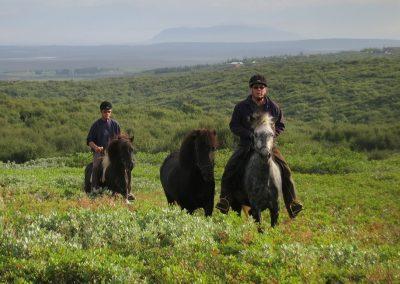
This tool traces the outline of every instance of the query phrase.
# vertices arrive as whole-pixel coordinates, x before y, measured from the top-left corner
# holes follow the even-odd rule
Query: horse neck
[[[256,152],[253,152],[248,161],[246,166],[246,170],[245,171],[247,176],[250,176],[252,180],[253,179],[260,181],[267,181],[270,175],[270,167],[269,158],[268,160]]]
[[[119,156],[117,152],[117,147],[114,147],[110,145],[111,147],[110,146],[107,150],[107,154],[109,162],[109,166],[116,170],[124,170],[125,167],[124,166],[122,160]],[[116,146],[115,144],[114,146]]]
[[[191,169],[195,167],[196,165],[197,157],[196,159],[195,138],[191,138],[183,142],[179,152],[179,162],[182,167],[185,168]]]

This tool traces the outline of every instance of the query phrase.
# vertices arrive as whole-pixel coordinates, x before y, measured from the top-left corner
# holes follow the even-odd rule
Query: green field
[[[295,172],[294,176],[300,196],[306,208],[295,220],[291,220],[282,208],[278,227],[273,229],[269,227],[269,215],[265,211],[263,215],[265,233],[259,234],[253,221],[238,217],[232,213],[227,216],[215,211],[211,218],[205,218],[201,209],[191,216],[173,207],[168,207],[159,180],[159,166],[166,153],[153,154],[137,153],[137,165],[133,174],[133,188],[138,200],[127,205],[121,197],[115,198],[106,191],[100,195],[87,197],[83,192],[83,168],[78,165],[88,159],[89,155],[77,155],[67,158],[38,160],[24,165],[2,164],[0,168],[0,239],[0,281],[61,282],[113,281],[118,282],[295,282],[400,282],[400,213],[398,199],[400,192],[400,155],[381,161],[353,161],[360,166],[346,173],[334,174],[314,174]],[[218,151],[217,156],[216,176],[218,190],[224,164],[229,156],[230,151]],[[317,165],[317,160],[299,161],[290,159],[294,168],[305,169]],[[339,166],[332,161],[324,166],[332,167],[337,171],[345,168],[345,163]]]
[[[240,68],[223,65],[201,66],[155,70],[132,77],[88,81],[0,82],[0,282],[69,283],[76,282],[225,283],[334,283],[363,282],[400,283],[400,49],[390,49],[390,54],[377,50],[323,55],[246,59]],[[159,181],[159,167],[169,151],[177,149],[183,136],[193,128],[204,127],[216,129],[220,143],[216,156],[216,185],[218,194],[223,169],[235,144],[235,139],[229,130],[228,125],[233,106],[248,94],[247,79],[256,72],[264,73],[269,81],[270,96],[282,106],[287,126],[277,143],[292,169],[299,196],[306,209],[294,220],[289,219],[282,202],[279,225],[273,229],[269,227],[269,214],[263,213],[263,234],[259,234],[253,221],[233,214],[225,215],[215,211],[212,217],[206,219],[201,209],[191,216],[177,208],[168,206]],[[133,172],[132,186],[137,200],[128,205],[121,197],[115,198],[106,190],[101,194],[87,196],[83,191],[83,168],[91,159],[84,141],[91,123],[99,117],[98,104],[105,99],[112,101],[114,109],[113,113],[124,131],[135,135],[137,165]]]

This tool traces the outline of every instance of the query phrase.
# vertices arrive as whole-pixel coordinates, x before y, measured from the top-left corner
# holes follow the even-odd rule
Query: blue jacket
[[[105,120],[101,118],[96,121],[95,121],[91,127],[87,137],[87,145],[89,145],[89,142],[93,142],[98,146],[106,148],[107,147],[110,140],[114,137],[120,134],[120,127],[117,121],[110,119],[109,121],[105,121]]]
[[[246,99],[240,102],[235,106],[229,126],[232,133],[240,137],[240,146],[247,146],[251,144],[251,135],[253,134],[253,130],[251,126],[251,118],[254,113],[259,110],[259,107],[252,99],[250,94]],[[266,103],[262,107],[264,111],[269,113],[272,117],[276,119],[275,126],[275,135],[278,136],[285,128],[283,116],[282,112],[277,104],[270,99],[271,98],[266,97]]]

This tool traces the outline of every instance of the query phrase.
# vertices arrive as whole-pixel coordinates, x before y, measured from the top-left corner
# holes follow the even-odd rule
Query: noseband
[[[254,152],[255,152],[261,156],[262,157],[266,157],[268,161],[270,159],[272,155],[271,152],[268,152],[266,156],[264,153],[263,154],[261,150],[267,147],[264,146],[260,149],[255,149],[257,148],[253,147]]]

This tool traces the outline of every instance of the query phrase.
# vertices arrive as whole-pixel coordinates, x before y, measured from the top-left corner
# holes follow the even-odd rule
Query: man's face
[[[252,86],[251,89],[252,98],[256,101],[260,101],[264,98],[268,91],[267,87],[265,85],[261,84],[256,84]]]
[[[101,111],[102,117],[105,121],[106,120],[110,119],[112,111],[111,109],[109,110],[103,110]]]

